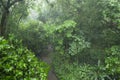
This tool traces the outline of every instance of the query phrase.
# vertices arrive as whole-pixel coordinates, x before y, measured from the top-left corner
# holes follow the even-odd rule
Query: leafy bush
[[[106,67],[106,71],[110,76],[113,80],[119,80],[120,78],[120,46],[112,46],[111,48],[107,50],[107,56],[105,60]]]
[[[34,80],[32,79],[37,80],[47,80],[47,75],[49,70],[49,66],[45,63],[41,61],[40,61],[35,57],[34,53],[30,51],[25,47],[23,47],[21,41],[17,40],[13,40],[13,36],[12,38],[11,36],[9,40],[6,40],[1,37],[0,38],[0,79],[5,80]]]
[[[44,53],[44,49],[46,48],[47,42],[48,41],[49,41],[46,36],[46,33],[48,32],[45,31],[42,23],[38,21],[33,20],[29,20],[29,21],[21,23],[19,29],[18,33],[17,33],[14,35],[18,38],[16,39],[22,39],[24,44],[24,45],[28,47],[28,49],[30,49],[37,54]]]
[[[62,64],[61,66],[61,63],[58,67],[58,64],[55,68],[57,75],[60,80],[107,80],[105,79],[110,80],[111,80],[109,76],[107,75],[105,70],[104,67],[100,66],[91,66],[86,64],[82,65],[77,65],[76,63],[72,64],[69,64],[66,63]]]

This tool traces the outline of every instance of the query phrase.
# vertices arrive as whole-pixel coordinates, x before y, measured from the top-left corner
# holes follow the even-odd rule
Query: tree
[[[6,28],[7,19],[10,13],[10,10],[15,4],[20,2],[24,0],[0,0],[0,6],[2,14],[1,12],[0,28],[0,35],[3,36],[4,36]]]

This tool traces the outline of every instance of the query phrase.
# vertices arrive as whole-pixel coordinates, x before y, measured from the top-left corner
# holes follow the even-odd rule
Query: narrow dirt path
[[[53,51],[53,49],[52,48],[48,46],[47,53],[48,51],[48,55],[44,55],[42,58],[42,60],[50,65],[51,65],[52,61],[52,59],[51,55]],[[58,80],[54,72],[53,68],[52,67],[51,70],[49,72],[48,76],[48,80]]]
[[[49,72],[48,76],[48,80],[58,80],[54,72],[53,71],[52,67],[51,70]],[[51,65],[52,60],[51,60],[50,56],[44,56],[46,57],[42,57],[42,60],[46,62]]]

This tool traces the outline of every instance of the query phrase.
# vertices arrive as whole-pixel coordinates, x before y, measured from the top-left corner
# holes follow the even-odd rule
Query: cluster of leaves
[[[107,56],[105,60],[106,67],[105,67],[107,72],[113,80],[117,80],[120,79],[120,46],[112,46],[110,49],[106,50],[107,54]]]
[[[10,37],[9,40],[5,40],[4,38],[0,37],[0,79],[5,80],[17,80],[19,79],[24,80],[22,79],[27,80],[47,80],[47,75],[49,70],[49,66],[45,63],[41,61],[39,61],[36,57],[33,52],[29,51],[26,47],[23,47],[21,41],[17,40],[13,40],[13,37]]]
[[[69,53],[69,54],[73,56],[77,54],[82,52],[85,48],[89,48],[90,47],[90,43],[85,41],[84,37],[82,36],[80,37],[76,36],[72,36],[74,41],[70,44]]]
[[[55,50],[60,51],[62,51],[59,53],[63,53],[61,54],[65,53],[65,49],[66,51],[69,47],[69,43],[72,41],[72,37],[74,30],[76,24],[75,21],[71,20],[68,20],[64,21],[64,23],[58,26],[54,32],[55,36],[55,38],[54,42],[56,43],[55,46],[56,46]]]
[[[104,40],[106,45],[111,47],[112,45],[116,45],[120,44],[119,42],[120,38],[120,34],[119,36],[120,32],[120,27],[119,29],[120,25],[120,17],[119,19],[120,13],[120,1],[118,0],[113,1],[115,0],[109,0],[107,1],[106,2],[104,5],[105,6],[103,11],[103,15],[104,17],[103,21],[105,28],[103,31],[104,36],[105,40]]]
[[[89,64],[84,64],[80,65],[75,63],[71,64],[67,62],[64,62],[64,65],[63,63],[62,65],[63,62],[59,63],[61,64],[59,64],[58,61],[56,61],[55,65],[54,69],[55,67],[55,72],[56,72],[59,79],[62,80],[113,80],[106,72],[106,68],[100,65],[95,66],[87,65]],[[58,59],[62,61],[63,60],[61,59],[58,58]],[[58,67],[59,66],[59,69]]]
[[[76,22],[72,20],[67,20],[65,21],[64,22],[64,23],[60,25],[55,29],[54,34],[54,41],[53,41],[55,44],[55,49],[57,53],[59,51],[60,54],[65,54],[66,55],[67,54],[71,56],[75,56],[74,57],[79,54],[85,49],[90,47],[90,43],[87,41],[86,40],[83,36],[83,35],[82,31],[80,35],[75,33],[76,31]]]

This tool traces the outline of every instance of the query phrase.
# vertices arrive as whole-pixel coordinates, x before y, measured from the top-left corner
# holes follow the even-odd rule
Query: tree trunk
[[[3,7],[2,11],[3,9],[2,13],[2,17],[0,23],[0,36],[5,36],[6,26],[7,22],[7,18],[9,15],[9,9],[16,3],[21,1],[25,1],[23,0],[6,0],[4,3],[4,0],[0,0],[1,6]]]
[[[3,12],[0,25],[0,36],[5,36],[6,26],[7,20],[8,14],[9,16],[9,12],[10,11],[7,10],[3,11]]]

